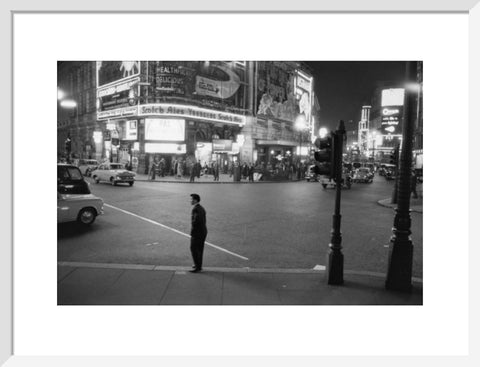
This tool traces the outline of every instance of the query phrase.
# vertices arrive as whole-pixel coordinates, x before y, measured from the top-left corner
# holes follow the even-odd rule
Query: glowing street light
[[[326,137],[326,136],[328,133],[328,129],[327,129],[324,127],[323,127],[319,129],[319,137],[322,138]]]

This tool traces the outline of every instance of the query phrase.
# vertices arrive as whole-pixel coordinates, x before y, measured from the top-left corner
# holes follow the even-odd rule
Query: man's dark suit
[[[203,255],[204,245],[207,234],[206,219],[206,212],[204,208],[199,204],[195,204],[192,210],[192,217],[191,240],[191,245],[190,247],[194,264],[196,269],[200,270],[202,269]]]

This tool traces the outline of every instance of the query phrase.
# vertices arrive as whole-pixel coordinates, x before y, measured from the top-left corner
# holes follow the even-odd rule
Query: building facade
[[[58,158],[66,158],[65,142],[69,136],[71,140],[72,158],[95,158],[96,151],[93,137],[93,133],[97,127],[97,122],[95,102],[96,89],[95,62],[78,62],[58,62],[57,67],[57,84],[58,88],[57,111],[57,152]],[[70,104],[64,104],[64,102],[70,102]]]
[[[308,158],[314,118],[314,81],[306,66],[296,62],[238,61],[98,61],[94,62],[60,62],[58,72],[58,88],[70,99],[77,102],[74,110],[58,109],[58,152],[64,152],[64,142],[69,134],[72,141],[72,158],[106,159],[117,162],[130,163],[137,172],[145,173],[153,159],[164,159],[167,170],[172,170],[175,163],[181,162],[187,166],[197,160],[202,164],[216,161],[223,170],[234,162],[261,163],[267,164],[282,161],[304,160]]]

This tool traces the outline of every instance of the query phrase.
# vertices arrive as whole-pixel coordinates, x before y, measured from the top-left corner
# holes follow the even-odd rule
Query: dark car
[[[356,170],[353,176],[353,182],[357,183],[361,182],[366,183],[372,183],[373,181],[373,174],[368,167],[361,167],[357,169]]]
[[[57,164],[57,189],[58,193],[63,194],[90,194],[91,192],[88,184],[85,180],[80,170],[77,166],[69,164],[63,164],[59,163],[61,164]]]

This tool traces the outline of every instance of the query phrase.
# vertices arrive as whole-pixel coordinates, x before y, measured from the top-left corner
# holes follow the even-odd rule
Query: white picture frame
[[[479,114],[476,108],[480,95],[478,90],[480,57],[480,7],[478,0],[412,1],[363,1],[347,0],[334,2],[330,1],[277,1],[273,4],[264,4],[257,1],[246,1],[230,4],[220,1],[178,1],[164,4],[152,1],[139,1],[132,3],[122,1],[96,2],[92,1],[68,4],[58,1],[44,1],[40,4],[33,1],[3,1],[1,7],[2,45],[8,56],[2,57],[3,70],[1,87],[3,104],[8,112],[4,128],[4,140],[0,147],[0,155],[5,163],[8,178],[1,181],[2,204],[1,208],[0,284],[2,297],[0,304],[0,364],[7,366],[55,366],[84,365],[104,366],[159,365],[199,365],[218,366],[248,364],[257,365],[314,365],[343,363],[347,365],[355,364],[370,365],[412,365],[471,366],[479,363],[475,344],[478,340],[478,318],[475,311],[479,307],[478,292],[473,281],[479,276],[475,260],[479,258],[479,251],[473,240],[475,236],[475,210],[480,195],[476,192],[478,171],[474,165],[468,175],[469,199],[468,226],[450,230],[469,231],[470,325],[470,355],[446,358],[409,356],[400,358],[392,356],[352,358],[347,356],[317,357],[249,357],[245,356],[217,357],[155,357],[151,356],[125,357],[118,356],[104,357],[83,357],[62,355],[61,351],[55,356],[14,355],[13,337],[16,331],[13,321],[14,304],[13,263],[15,240],[13,229],[13,213],[16,207],[12,197],[15,186],[12,173],[20,167],[13,154],[13,126],[15,122],[13,94],[14,41],[13,26],[16,14],[51,12],[77,12],[81,15],[107,11],[114,13],[121,9],[126,12],[183,12],[200,15],[206,12],[237,11],[243,14],[278,12],[290,13],[309,12],[343,13],[396,12],[403,14],[420,13],[469,13],[470,30],[469,34],[470,64],[469,109],[469,133],[459,132],[468,136],[470,159],[476,156],[475,141],[480,131],[478,126]],[[452,256],[456,252],[452,243]],[[467,185],[456,188],[461,191]],[[441,320],[439,320],[439,332],[441,332]],[[463,283],[469,279],[458,279]],[[424,28],[418,32],[427,32]]]

